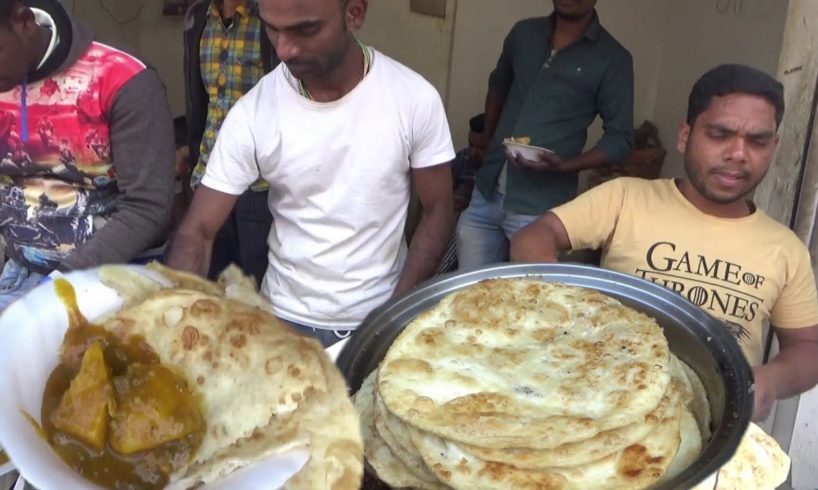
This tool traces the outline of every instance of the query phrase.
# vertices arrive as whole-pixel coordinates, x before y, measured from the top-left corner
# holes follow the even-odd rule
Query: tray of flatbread
[[[310,490],[319,488],[358,489],[363,471],[363,450],[359,424],[344,378],[317,341],[303,337],[277,321],[268,303],[256,293],[254,282],[231,266],[216,283],[154,264],[147,266],[110,266],[68,274],[39,286],[0,315],[0,353],[5,363],[0,375],[0,443],[25,480],[36,488],[68,490],[113,489],[225,489],[229,488]]]
[[[712,475],[733,456],[749,423],[752,407],[752,375],[736,341],[718,321],[669,290],[634,277],[584,266],[558,264],[550,265],[504,265],[439,278],[373,312],[341,352],[337,362],[347,378],[361,420],[368,473],[393,488],[448,489],[552,488],[557,489],[690,488]]]

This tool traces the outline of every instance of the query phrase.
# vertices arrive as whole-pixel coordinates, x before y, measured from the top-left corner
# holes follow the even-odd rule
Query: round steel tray
[[[654,318],[664,330],[672,351],[695,370],[702,379],[710,399],[713,423],[713,436],[696,462],[678,477],[657,487],[663,489],[689,488],[699,483],[715,472],[731,458],[749,424],[753,406],[752,373],[737,342],[722,323],[674,292],[637,277],[587,266],[563,264],[510,264],[490,267],[463,274],[449,274],[423,284],[405,296],[394,299],[370,313],[339,355],[337,364],[345,376],[352,393],[358,390],[366,376],[379,365],[394,340],[407,324],[420,314],[434,306],[448,294],[483,280],[502,278],[535,278],[593,289],[610,296]]]

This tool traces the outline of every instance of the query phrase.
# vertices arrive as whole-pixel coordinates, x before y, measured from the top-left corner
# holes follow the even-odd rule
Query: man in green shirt
[[[476,188],[469,207],[462,215],[458,224],[458,260],[462,271],[507,260],[509,241],[514,233],[553,207],[569,201],[576,196],[578,173],[583,170],[625,161],[632,143],[633,119],[633,64],[631,54],[601,26],[595,8],[596,0],[553,0],[555,10],[550,16],[527,19],[517,23],[506,38],[501,56],[489,80],[484,131],[478,143],[486,149],[483,163],[476,176]],[[502,141],[509,137],[529,137],[532,145],[554,151],[541,153],[537,163],[506,154]],[[584,152],[588,128],[598,114],[604,122],[604,135],[591,150]]]

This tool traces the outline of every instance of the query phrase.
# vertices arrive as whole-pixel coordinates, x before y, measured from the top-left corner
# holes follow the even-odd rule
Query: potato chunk
[[[99,342],[95,342],[87,349],[83,355],[78,374],[72,380],[68,389],[64,394],[58,407],[52,414],[51,419],[52,424],[61,432],[74,436],[96,450],[102,450],[105,445],[109,416],[109,405],[112,394],[112,386],[108,370],[104,359],[102,346]]]
[[[117,400],[117,410],[111,422],[109,441],[112,448],[120,454],[127,455],[154,448],[161,445],[184,437],[198,430],[202,426],[203,422],[198,410],[199,405],[185,383],[169,369],[160,365],[149,365],[135,364],[128,367],[126,375],[115,380],[115,388]]]

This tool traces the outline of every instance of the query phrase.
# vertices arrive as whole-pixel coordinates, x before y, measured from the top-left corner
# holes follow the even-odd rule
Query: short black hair
[[[700,114],[707,110],[711,103],[713,98],[738,93],[748,94],[765,98],[775,109],[776,126],[780,126],[785,110],[785,104],[782,84],[763,71],[742,64],[723,64],[706,72],[694,85],[689,98],[687,118],[687,123],[692,126]]]

